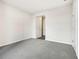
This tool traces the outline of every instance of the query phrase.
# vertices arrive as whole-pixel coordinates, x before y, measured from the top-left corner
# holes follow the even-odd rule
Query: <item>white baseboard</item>
[[[45,39],[48,41],[56,42],[65,44],[72,45],[72,43],[68,42],[64,42],[52,40],[49,40]]]
[[[21,40],[13,41],[11,43],[11,41],[7,43],[7,41],[5,44],[1,44],[0,47],[3,46],[4,46],[15,43],[20,41],[25,40],[32,38],[33,37],[27,37]],[[55,42],[67,44],[70,45],[72,45],[72,43],[66,42],[57,41],[53,40],[47,40],[47,39],[45,40]]]
[[[13,41],[9,41],[2,44],[0,44],[0,47],[9,45],[15,43],[25,40],[30,39],[32,37],[27,37],[21,40]]]

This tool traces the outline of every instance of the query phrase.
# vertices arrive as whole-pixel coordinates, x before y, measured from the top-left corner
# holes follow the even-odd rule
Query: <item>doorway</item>
[[[42,39],[45,40],[45,16],[38,16],[36,20],[36,34],[38,39]]]

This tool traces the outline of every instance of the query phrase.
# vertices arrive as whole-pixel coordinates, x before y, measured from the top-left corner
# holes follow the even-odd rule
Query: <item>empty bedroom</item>
[[[77,0],[0,0],[0,59],[79,59],[77,58],[78,54],[78,47],[77,28],[77,10]]]

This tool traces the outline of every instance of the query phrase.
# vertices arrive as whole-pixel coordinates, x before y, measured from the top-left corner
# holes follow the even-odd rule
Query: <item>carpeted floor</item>
[[[27,40],[26,40],[13,44],[5,46],[0,48],[0,59],[77,59],[75,52],[72,46],[70,45],[63,44],[61,43],[51,42],[43,40],[35,39],[29,39]]]

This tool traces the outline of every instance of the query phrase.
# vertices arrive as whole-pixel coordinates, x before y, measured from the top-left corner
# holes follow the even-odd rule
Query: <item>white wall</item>
[[[77,7],[78,0],[73,0],[73,19],[72,17],[73,21],[73,46],[78,56],[78,17],[77,12],[78,14],[77,10],[78,12]]]
[[[30,38],[31,36],[32,28],[31,30],[32,26],[32,19],[30,18],[32,18],[30,14],[27,13],[12,7],[8,5],[5,5],[0,3],[0,22],[3,22],[1,23],[0,24],[1,24],[0,29],[0,36],[3,36],[1,37],[0,38],[0,46],[8,44],[22,40]],[[3,34],[3,32],[4,32],[4,33]]]
[[[24,28],[24,39],[32,38],[33,34],[32,35],[33,27],[33,20],[32,15],[25,15]]]
[[[0,3],[0,45],[4,43],[5,36],[5,32],[4,28],[5,30],[4,25],[4,20],[5,22],[4,18],[5,16],[4,13],[5,15],[5,10],[4,6]]]
[[[0,14],[1,12],[0,16],[4,15],[2,16],[4,17],[0,17],[1,21],[0,19],[0,22],[2,22],[0,28],[2,28],[2,31],[0,31],[1,32],[0,35],[3,37],[0,37],[0,46],[15,42],[26,39],[31,38],[31,37],[36,38],[36,16],[40,16],[44,15],[46,17],[45,20],[46,28],[45,26],[46,30],[46,40],[58,42],[69,44],[72,44],[72,35],[73,37],[72,32],[72,18],[71,20],[72,16],[72,9],[71,5],[64,6],[52,9],[53,10],[43,11],[45,12],[40,12],[34,15],[33,16],[29,14],[17,9],[6,5],[0,4]]]
[[[46,40],[58,42],[69,44],[72,44],[72,18],[71,20],[72,16],[72,9],[71,5],[66,5],[68,6],[64,6],[60,7],[50,10],[42,12],[40,12],[36,14],[35,14],[34,18],[35,20],[33,21],[36,21],[36,17],[35,19],[36,16],[40,16],[44,15],[46,17],[45,21],[46,25],[45,24],[46,28]],[[35,28],[34,33],[34,38],[36,34],[35,30],[36,30]],[[34,24],[35,26],[37,25],[35,24]]]

